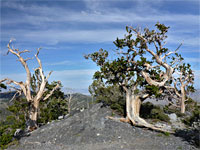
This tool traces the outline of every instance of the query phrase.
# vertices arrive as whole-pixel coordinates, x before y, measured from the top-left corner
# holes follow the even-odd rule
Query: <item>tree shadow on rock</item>
[[[185,141],[189,142],[190,144],[196,146],[194,147],[200,148],[200,131],[196,129],[185,129],[181,130],[176,130],[175,134],[174,135],[178,137],[180,137]]]

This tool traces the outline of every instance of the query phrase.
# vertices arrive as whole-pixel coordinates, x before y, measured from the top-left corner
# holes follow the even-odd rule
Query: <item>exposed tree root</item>
[[[131,123],[131,120],[127,117],[125,118],[120,118],[120,121],[123,122],[127,123]]]
[[[134,119],[129,119],[128,117],[126,118],[119,118],[108,116],[106,118],[116,121],[119,121],[129,123],[133,123],[134,126],[143,127],[145,127],[153,130],[162,132],[175,133],[174,131],[167,130],[154,126],[154,125],[147,122],[143,119],[139,117],[138,116],[137,121],[131,121]]]
[[[131,123],[130,119],[126,118],[128,117],[124,118],[119,118],[108,116],[106,118],[116,121],[128,123]]]

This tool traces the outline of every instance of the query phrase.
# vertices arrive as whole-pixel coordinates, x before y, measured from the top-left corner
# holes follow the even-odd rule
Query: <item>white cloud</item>
[[[22,23],[29,24],[38,28],[34,30],[30,29],[10,29],[2,30],[2,41],[8,41],[12,37],[14,37],[21,41],[32,41],[36,42],[41,41],[46,42],[49,44],[54,45],[60,42],[107,42],[115,40],[116,37],[125,33],[125,30],[121,28],[119,29],[115,27],[110,26],[109,23],[114,23],[118,24],[130,25],[134,24],[134,26],[138,25],[140,26],[144,24],[153,25],[158,21],[173,24],[173,27],[179,31],[179,25],[194,25],[199,26],[200,17],[199,15],[183,14],[173,14],[167,13],[163,14],[151,7],[151,5],[144,5],[149,1],[137,1],[139,5],[132,12],[131,9],[123,10],[116,8],[110,9],[104,8],[103,2],[97,1],[96,0],[88,1],[84,1],[90,10],[74,11],[56,6],[47,7],[47,6],[32,5],[26,6],[21,3],[16,2],[12,3],[4,2],[2,6],[19,10],[25,12],[20,18],[16,17],[12,18],[8,17],[1,19],[1,25],[3,28],[9,24],[18,26],[17,25]],[[199,37],[187,36],[183,34],[176,36],[173,34],[169,36],[169,42],[183,41],[189,45],[199,45]],[[86,29],[80,29],[82,23],[97,23],[98,28],[88,30]],[[81,25],[74,29],[64,29],[63,26],[59,27],[61,25],[66,24],[66,27],[69,22],[75,22]],[[100,28],[101,24],[105,24],[113,29]],[[139,10],[148,10],[148,12],[144,12],[138,13]],[[187,29],[187,32],[192,33],[194,32],[192,28],[189,32]],[[155,3],[161,3],[160,0]],[[53,26],[51,25],[52,23],[57,25]],[[148,9],[145,7],[150,7]]]
[[[54,74],[58,76],[63,76],[63,75],[67,77],[68,75],[68,77],[72,77],[84,75],[90,75],[94,73],[96,71],[91,69],[90,69],[87,69],[83,70],[66,70],[58,71],[54,71]]]
[[[17,18],[11,18],[13,19],[8,18],[2,19],[2,23],[1,24],[5,25],[11,23],[29,23],[33,25],[43,25],[43,23],[56,23],[54,22],[61,23],[65,23],[73,21],[79,22],[108,23],[112,23],[110,22],[117,23],[133,23],[137,22],[138,23],[151,22],[155,22],[159,21],[161,22],[165,21],[174,22],[181,24],[183,23],[190,24],[198,24],[199,20],[199,15],[183,14],[169,14],[171,13],[159,14],[161,13],[148,5],[139,5],[132,11],[129,9],[125,10],[115,9],[117,8],[108,9],[101,7],[95,2],[95,3],[91,1],[87,1],[88,5],[95,8],[93,11],[88,10],[78,11],[67,10],[59,7],[52,7],[33,5],[26,7],[24,5],[20,4],[11,5],[8,7],[13,8],[20,10],[21,11],[28,12],[30,13],[25,13],[21,16],[21,19]],[[137,13],[138,9],[142,11],[141,13]],[[143,11],[148,10],[148,12]],[[144,7],[148,7],[149,8],[144,8]],[[101,9],[96,9],[96,8],[100,8]]]
[[[91,1],[85,0],[85,4],[90,9],[86,10],[75,11],[56,6],[50,6],[30,5],[26,6],[21,3],[13,2],[15,3],[10,3],[6,2],[2,3],[2,7],[6,7],[19,10],[20,11],[27,12],[20,16],[21,19],[17,18],[2,18],[2,24],[7,24],[12,23],[16,24],[19,23],[29,23],[33,25],[39,25],[45,23],[47,24],[51,22],[56,23],[54,22],[61,23],[75,21],[80,22],[109,23],[113,22],[123,23],[125,22],[130,23],[151,22],[164,21],[175,22],[180,24],[184,23],[189,24],[193,23],[194,24],[199,24],[199,15],[183,14],[174,14],[166,13],[162,14],[154,7],[148,3],[154,3],[158,4],[161,3],[161,0],[157,1],[150,1],[152,2],[141,0],[143,1],[137,0],[137,5],[134,5],[134,11],[130,8],[126,10],[122,10],[118,8],[111,8],[112,5],[110,5],[110,9],[104,6],[103,2],[95,0],[89,0]],[[138,11],[142,11],[139,14]],[[110,3],[112,4],[112,0]],[[147,10],[148,12],[144,11]]]
[[[189,63],[193,62],[196,63],[200,64],[200,58],[193,58],[185,57],[184,60]]]
[[[99,43],[104,42],[113,41],[118,37],[124,34],[125,33],[124,30],[109,29],[95,30],[62,30],[54,29],[56,30],[32,31],[28,31],[22,30],[14,31],[15,36],[18,41],[22,41],[24,42],[29,41],[36,42],[40,42],[53,45],[58,43],[59,42],[80,42],[78,43],[85,42],[95,42]],[[13,33],[14,32],[10,32],[2,31],[2,37],[4,37],[4,41],[8,41]]]
[[[73,62],[65,60],[65,61],[56,62],[50,63],[43,63],[44,65],[49,66],[54,66],[65,65],[69,65],[73,64]]]
[[[181,36],[181,34],[177,35],[174,35],[177,33],[172,33],[174,34],[170,34],[167,39],[167,42],[171,44],[178,44],[183,43],[183,45],[190,46],[200,46],[200,37],[190,36],[182,34]]]

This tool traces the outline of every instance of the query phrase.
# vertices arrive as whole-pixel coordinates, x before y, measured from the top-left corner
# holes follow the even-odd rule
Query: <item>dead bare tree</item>
[[[9,85],[12,87],[19,93],[23,92],[30,107],[29,110],[29,117],[30,123],[28,127],[29,128],[37,128],[37,117],[39,106],[40,101],[43,100],[47,100],[60,85],[60,82],[58,82],[56,86],[45,96],[44,95],[45,91],[46,92],[45,86],[46,88],[46,83],[48,82],[48,78],[49,78],[52,72],[52,71],[49,73],[47,77],[45,77],[41,61],[38,57],[40,49],[41,48],[37,49],[37,53],[36,53],[35,57],[39,65],[39,67],[34,70],[39,72],[38,76],[40,76],[40,80],[38,77],[37,88],[35,95],[32,94],[31,85],[31,73],[28,66],[27,61],[31,59],[31,58],[24,59],[21,55],[21,54],[25,53],[30,52],[29,50],[25,50],[21,51],[19,49],[11,48],[11,46],[12,40],[10,40],[7,47],[8,47],[8,51],[7,54],[11,53],[16,56],[17,56],[19,62],[21,62],[21,63],[24,68],[26,72],[26,81],[24,82],[22,81],[18,82],[12,79],[6,78],[1,80],[2,82],[7,81],[6,84]],[[14,84],[15,86],[19,86],[19,89],[15,88],[17,87],[12,86]]]
[[[67,90],[67,94],[68,108],[68,113],[70,116],[72,105],[72,101],[74,94],[73,96],[74,92],[73,89],[69,88],[65,89]]]

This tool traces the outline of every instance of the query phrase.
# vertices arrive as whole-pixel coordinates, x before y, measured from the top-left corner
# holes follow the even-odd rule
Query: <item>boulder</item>
[[[174,113],[168,115],[169,117],[171,122],[177,122],[178,120],[177,119],[177,115]]]

